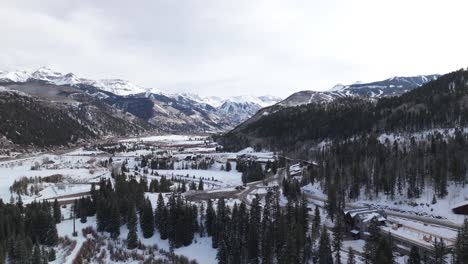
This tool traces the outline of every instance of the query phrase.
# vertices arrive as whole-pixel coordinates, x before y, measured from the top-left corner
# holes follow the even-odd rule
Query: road
[[[459,229],[462,225],[454,223],[447,220],[439,219],[428,217],[419,216],[417,215],[407,214],[396,212],[389,210],[384,210],[384,211],[387,215],[394,216],[407,219],[419,221],[428,224],[432,224],[442,226],[448,228],[455,229]],[[326,203],[326,199],[323,198],[316,195],[305,192],[304,191],[304,195],[310,200],[314,200]],[[347,203],[347,207],[350,208],[360,208],[364,207],[363,205],[359,205],[351,203]]]

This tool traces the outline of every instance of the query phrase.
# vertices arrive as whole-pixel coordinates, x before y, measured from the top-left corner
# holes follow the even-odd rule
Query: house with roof
[[[452,206],[452,210],[454,214],[467,215],[468,215],[468,200],[466,200]]]
[[[363,208],[359,208],[347,210],[344,211],[344,217],[349,229],[351,230],[351,234],[356,238],[363,238],[368,231],[370,225],[372,220],[376,219],[380,226],[384,226],[387,220],[385,212],[382,210],[369,208],[364,206]]]
[[[302,176],[302,168],[300,164],[298,163],[296,164],[294,164],[289,167],[289,172],[291,177]]]

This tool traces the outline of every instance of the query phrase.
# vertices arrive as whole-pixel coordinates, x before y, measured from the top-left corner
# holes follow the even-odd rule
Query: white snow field
[[[137,138],[133,138],[120,140],[120,142],[159,142],[177,145],[192,145],[203,144],[207,138],[206,136],[188,135],[159,135],[157,136],[152,136]]]
[[[86,157],[59,155],[41,155],[36,157],[0,162],[0,198],[7,202],[10,201],[11,194],[9,188],[15,181],[25,177],[45,177],[55,175],[63,175],[63,183],[59,184],[45,183],[40,183],[42,191],[35,195],[28,196],[22,195],[23,202],[28,203],[34,200],[40,200],[89,191],[91,186],[85,183],[96,182],[101,177],[108,177],[110,174],[109,169],[99,166],[98,160],[93,157]]]

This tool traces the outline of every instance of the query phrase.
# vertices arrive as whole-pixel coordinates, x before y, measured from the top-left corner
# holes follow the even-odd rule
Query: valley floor
[[[141,176],[141,172],[132,170],[139,162],[139,156],[166,150],[179,159],[171,170],[154,169],[155,174],[145,174],[149,180],[159,179],[163,176],[181,178],[197,183],[202,178],[206,186],[203,191],[188,191],[183,195],[190,201],[203,204],[209,199],[225,198],[228,206],[244,201],[248,206],[255,195],[263,197],[269,188],[280,185],[286,174],[286,169],[279,169],[277,174],[270,174],[265,181],[253,182],[242,188],[242,174],[236,171],[235,158],[239,155],[250,155],[264,161],[273,159],[274,153],[268,152],[255,152],[249,148],[237,153],[217,153],[214,147],[205,137],[171,135],[132,139],[123,139],[118,143],[127,144],[154,143],[156,149],[143,149],[120,152],[114,155],[98,150],[75,149],[69,152],[55,155],[46,154],[25,158],[8,160],[0,162],[0,198],[7,202],[21,200],[26,204],[34,201],[58,199],[63,206],[62,213],[64,220],[57,226],[60,237],[67,237],[77,244],[73,247],[59,247],[55,263],[71,263],[89,236],[83,234],[82,230],[88,226],[96,227],[96,217],[89,217],[86,224],[76,221],[77,238],[72,236],[73,222],[70,211],[73,201],[77,198],[88,195],[92,184],[104,179],[111,179],[111,168],[102,164],[112,158],[114,165],[126,161],[134,175]],[[433,242],[425,240],[427,236],[443,238],[450,247],[457,234],[455,228],[467,217],[453,214],[450,208],[455,204],[468,199],[468,188],[450,186],[448,196],[432,204],[432,190],[427,187],[421,198],[410,200],[399,197],[392,200],[385,196],[375,197],[371,200],[363,197],[347,205],[351,208],[366,206],[384,209],[388,216],[388,224],[382,230],[403,238],[430,247]],[[193,244],[187,247],[177,248],[174,252],[204,264],[217,263],[216,256],[217,251],[211,247],[211,237],[196,237]],[[22,195],[11,194],[10,189],[14,182],[24,178],[47,177],[60,174],[64,179],[58,183],[39,181],[32,181],[35,191],[27,190]],[[302,188],[308,199],[311,207],[315,205],[323,207],[327,199],[318,184],[310,184]],[[213,158],[215,162],[208,170],[186,169],[188,157],[199,155]],[[362,263],[360,256],[363,252],[364,240],[355,240],[348,237],[344,242],[342,257],[345,262],[348,248],[353,248],[358,256],[358,263]],[[145,240],[138,226],[138,236],[143,244],[148,246],[156,245],[161,249],[170,250],[168,240],[160,240],[158,232],[151,238]],[[157,196],[153,193],[145,193],[155,209]],[[119,239],[126,240],[128,230],[122,225]],[[327,218],[323,216],[322,223],[332,229],[333,223]],[[231,162],[233,169],[228,172],[223,169],[227,162]],[[397,257],[398,263],[405,263],[406,256]],[[282,195],[282,205],[286,204],[288,200]],[[321,207],[321,214],[325,216],[327,212]]]

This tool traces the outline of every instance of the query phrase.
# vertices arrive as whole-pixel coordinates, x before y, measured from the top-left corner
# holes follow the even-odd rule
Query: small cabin
[[[452,210],[454,214],[464,215],[468,215],[468,200],[459,203],[452,207]]]
[[[351,230],[352,236],[356,239],[361,238],[362,235],[367,232],[372,220],[376,219],[379,225],[385,225],[386,221],[387,221],[385,212],[383,210],[373,209],[366,207],[359,208],[343,211],[345,219],[348,226]]]

